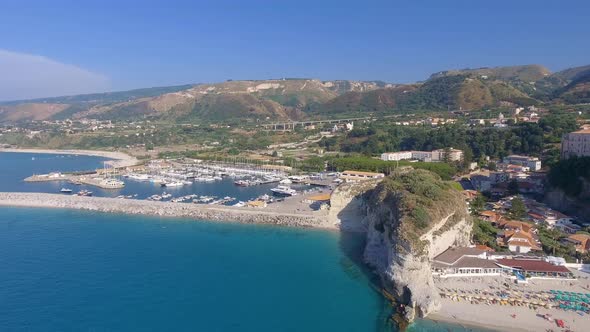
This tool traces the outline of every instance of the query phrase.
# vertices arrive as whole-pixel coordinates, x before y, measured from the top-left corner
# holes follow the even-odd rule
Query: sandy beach
[[[117,151],[88,150],[66,150],[44,149],[31,149],[9,148],[0,148],[0,152],[32,153],[61,154],[95,156],[113,159],[110,163],[113,167],[126,167],[136,165],[139,163],[138,159],[125,153]]]
[[[467,300],[455,301],[449,298],[442,298],[442,308],[439,312],[429,315],[428,319],[463,325],[467,327],[480,327],[493,330],[506,331],[565,331],[556,325],[555,319],[563,320],[567,328],[572,331],[586,331],[590,322],[590,316],[586,314],[582,316],[572,311],[566,311],[556,308],[542,308],[532,309],[526,306],[516,306],[480,303],[474,305]],[[511,291],[516,291],[520,294],[532,294],[536,292],[546,292],[552,290],[563,290],[586,293],[590,292],[590,282],[589,275],[575,270],[574,274],[579,278],[575,281],[551,280],[532,280],[526,285],[517,285],[502,277],[449,278],[437,280],[435,285],[442,291],[451,289],[470,293],[476,290],[506,290],[504,283],[508,284]],[[549,313],[553,320],[547,320],[542,316]]]

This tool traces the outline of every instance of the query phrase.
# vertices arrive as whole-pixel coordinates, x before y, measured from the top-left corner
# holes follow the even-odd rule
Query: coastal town
[[[390,164],[369,171],[362,167],[341,168],[328,162],[312,171],[303,170],[303,162],[286,164],[282,159],[294,151],[303,151],[305,145],[296,144],[275,145],[270,152],[260,151],[249,156],[210,158],[180,156],[129,158],[124,154],[116,155],[100,169],[69,173],[34,174],[23,180],[29,183],[57,182],[61,185],[60,195],[83,196],[66,204],[57,200],[51,204],[58,206],[82,206],[86,196],[104,196],[122,200],[145,200],[164,204],[159,212],[134,203],[114,210],[163,215],[200,217],[210,220],[218,219],[274,223],[281,215],[285,224],[331,228],[349,228],[331,215],[332,194],[340,185],[379,181],[392,169],[426,165],[465,164],[464,171],[451,177],[462,193],[469,212],[475,220],[469,246],[452,246],[432,257],[431,272],[443,304],[444,320],[454,317],[461,323],[460,312],[472,310],[475,318],[490,310],[504,313],[504,324],[526,320],[526,326],[550,329],[557,326],[566,329],[581,330],[578,324],[590,313],[590,231],[590,222],[582,216],[570,215],[549,206],[547,202],[548,171],[540,157],[523,154],[511,154],[498,158],[487,157],[466,163],[465,151],[451,146],[428,150],[408,150],[385,152],[372,159]],[[570,133],[564,133],[559,148],[559,160],[590,156],[590,128],[583,123],[581,128]],[[505,130],[508,122],[537,122],[544,110],[517,108],[509,120],[500,113],[494,121],[468,121],[467,126],[484,125],[493,130]],[[260,194],[241,200],[221,191],[206,195],[195,194],[191,188],[217,183],[230,183],[237,188],[266,188]],[[77,131],[126,130],[133,128],[136,137],[155,130],[157,125],[113,125],[108,122],[79,122]],[[446,119],[429,118],[425,120],[393,121],[390,126],[424,126],[443,128],[457,123]],[[327,123],[329,130],[318,135],[322,139],[347,135],[354,130],[353,122]],[[125,191],[129,182],[160,189],[146,194]],[[50,124],[74,129],[75,122],[66,122]],[[249,210],[266,211],[253,220],[254,214],[240,212]],[[280,131],[288,133],[296,128],[283,125]],[[18,201],[20,196],[6,196],[5,201]],[[23,130],[15,127],[4,129],[4,133]],[[302,126],[306,130],[316,130],[315,125]],[[86,206],[91,209],[106,210],[102,207]],[[195,206],[188,209],[184,207],[187,203]],[[108,203],[111,209],[119,203]],[[7,144],[4,151],[11,151]]]
[[[444,1],[225,2],[37,1],[0,2],[0,24],[5,32],[0,47],[0,331],[188,331],[513,332],[590,332],[590,124],[589,1]]]

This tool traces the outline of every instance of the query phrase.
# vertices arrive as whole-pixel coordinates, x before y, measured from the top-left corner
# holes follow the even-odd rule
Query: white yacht
[[[165,182],[161,184],[161,186],[166,187],[179,187],[184,185],[184,183],[179,181],[174,181],[172,182]]]
[[[147,181],[150,179],[148,175],[146,174],[142,174],[132,173],[128,175],[129,178],[134,180],[141,181]]]
[[[60,192],[63,193],[72,193],[72,189],[66,188],[61,188]]]
[[[100,186],[103,188],[108,189],[116,189],[123,188],[125,185],[126,184],[122,181],[116,179],[108,178],[110,179],[105,179],[100,182]]]
[[[281,196],[293,196],[297,195],[297,194],[296,190],[290,188],[290,187],[282,185],[280,185],[275,188],[272,188],[271,190],[274,195]]]

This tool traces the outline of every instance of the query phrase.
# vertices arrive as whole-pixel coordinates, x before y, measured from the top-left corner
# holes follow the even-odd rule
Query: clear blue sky
[[[47,61],[70,65],[100,77],[101,83],[87,88],[114,90],[173,84],[222,81],[228,79],[257,79],[281,77],[309,77],[327,79],[382,80],[392,82],[409,82],[425,79],[430,73],[446,69],[535,63],[542,64],[553,70],[590,63],[590,1],[475,1],[393,1],[207,1],[50,1],[2,0],[0,4],[0,49],[15,54],[44,56]],[[41,85],[37,94],[46,93]]]

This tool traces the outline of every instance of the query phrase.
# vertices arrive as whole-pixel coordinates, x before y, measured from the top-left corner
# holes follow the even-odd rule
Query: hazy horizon
[[[453,69],[538,64],[555,71],[588,64],[589,44],[584,42],[590,32],[585,15],[590,9],[590,4],[583,1],[567,1],[563,3],[540,3],[532,1],[482,3],[461,1],[406,3],[393,3],[389,1],[371,1],[364,3],[333,1],[268,4],[264,1],[241,2],[223,1],[212,4],[183,1],[164,2],[152,1],[104,1],[98,4],[34,1],[0,4],[0,73],[0,100],[4,101],[117,91],[160,86],[287,77],[409,83],[424,80],[434,72]]]

